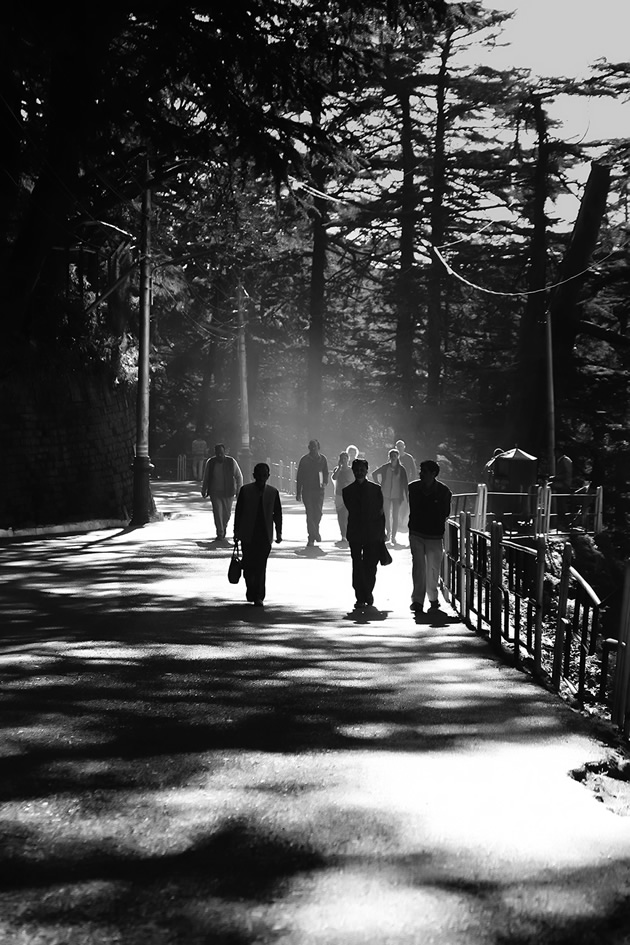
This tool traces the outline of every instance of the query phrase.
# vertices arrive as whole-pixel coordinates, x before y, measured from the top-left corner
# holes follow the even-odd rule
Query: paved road
[[[486,644],[449,615],[416,625],[409,611],[409,550],[396,550],[392,566],[379,570],[373,615],[353,615],[349,554],[334,547],[337,531],[332,507],[325,513],[320,556],[304,555],[305,525],[302,509],[286,499],[285,543],[274,547],[268,573],[268,602],[263,612],[243,603],[243,588],[226,582],[229,551],[212,543],[212,515],[190,484],[156,486],[157,505],[172,518],[135,531],[105,530],[2,544],[2,703],[0,807],[0,942],[7,945],[148,945],[254,945],[416,945],[630,943],[630,822],[604,808],[568,772],[606,753],[580,716],[518,672],[494,660]]]

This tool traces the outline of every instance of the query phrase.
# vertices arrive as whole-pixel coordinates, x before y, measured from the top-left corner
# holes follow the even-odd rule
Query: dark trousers
[[[352,582],[356,597],[357,603],[373,604],[373,591],[376,579],[377,566],[379,561],[382,542],[350,542],[350,548],[352,563]]]
[[[324,493],[322,489],[303,491],[303,500],[306,512],[308,541],[321,541],[319,528],[322,516],[323,510]]]
[[[266,593],[266,570],[268,558],[271,550],[271,546],[268,541],[242,541],[242,548],[243,574],[246,585],[246,598],[248,602],[264,601]]]

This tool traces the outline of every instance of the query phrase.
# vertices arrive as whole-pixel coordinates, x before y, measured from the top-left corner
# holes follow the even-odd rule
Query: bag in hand
[[[242,561],[239,550],[239,546],[238,541],[235,543],[228,570],[228,581],[232,584],[236,584],[239,582],[242,572]]]
[[[383,567],[392,563],[392,558],[386,546],[385,542],[382,542],[381,547],[380,553],[379,562]]]

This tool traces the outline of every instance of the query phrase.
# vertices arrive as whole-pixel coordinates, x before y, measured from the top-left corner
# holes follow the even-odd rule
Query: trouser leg
[[[392,503],[391,499],[383,496],[383,504],[385,520],[385,537],[388,541],[393,530],[390,525],[391,521],[391,517]]]
[[[320,490],[304,493],[303,498],[306,513],[307,523],[307,532],[309,541],[321,541],[321,537],[319,529],[323,510],[323,494]]]
[[[367,594],[365,584],[365,578],[363,564],[363,547],[361,543],[351,542],[350,547],[352,566],[352,583],[357,603],[366,603]]]
[[[391,538],[394,543],[396,539],[398,527],[400,509],[401,501],[396,499],[391,500],[392,515]]]
[[[426,550],[425,554],[426,562],[426,590],[427,596],[430,602],[434,602],[438,600],[438,591],[443,553],[443,541],[440,539],[426,539],[425,544]]]
[[[412,602],[416,603],[423,607],[426,591],[426,582],[427,578],[426,570],[425,543],[423,539],[410,534],[410,546],[412,557]]]
[[[218,539],[225,539],[227,527],[231,514],[233,498],[216,495],[211,495],[213,513]]]
[[[348,512],[347,508],[343,504],[340,508],[338,505],[336,509],[341,538],[345,541],[347,532]]]
[[[266,567],[271,548],[270,544],[263,544],[256,542],[242,542],[243,572],[246,585],[246,599],[251,602],[259,600],[264,601],[266,594]]]
[[[370,605],[373,604],[373,593],[380,554],[381,543],[377,542],[371,542],[365,544],[363,548],[363,566],[365,595],[365,602]]]

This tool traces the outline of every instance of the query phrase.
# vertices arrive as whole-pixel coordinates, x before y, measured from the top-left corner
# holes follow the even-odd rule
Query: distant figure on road
[[[437,479],[440,469],[438,463],[432,460],[421,461],[419,479],[409,484],[409,534],[412,557],[412,575],[413,585],[411,610],[419,614],[423,612],[425,594],[428,598],[431,611],[439,609],[438,588],[443,550],[443,539],[446,521],[449,516],[452,494],[446,485]]]
[[[399,460],[401,464],[406,470],[408,484],[418,478],[418,473],[415,459],[410,453],[406,452],[406,445],[404,440],[400,439],[394,444],[399,453]],[[399,530],[403,531],[407,531],[408,513],[408,500],[406,496],[401,502],[398,523]]]
[[[385,538],[385,518],[383,508],[383,494],[380,486],[368,479],[368,464],[366,460],[355,459],[352,466],[355,481],[343,489],[343,500],[348,512],[347,538],[349,542],[352,561],[352,584],[356,596],[355,609],[360,609],[374,604],[373,592],[375,584],[377,568]]]
[[[335,505],[341,536],[341,540],[336,543],[339,547],[348,548],[347,533],[348,512],[343,501],[343,489],[354,480],[354,475],[349,464],[349,456],[347,451],[342,451],[339,455],[338,463],[331,474],[331,478],[334,482],[335,494]]]
[[[307,523],[307,546],[313,547],[316,541],[320,543],[321,539],[319,528],[322,515],[325,490],[329,477],[327,459],[320,451],[319,440],[311,439],[308,445],[308,453],[302,456],[298,465],[296,487],[296,501],[302,500],[305,507]]]
[[[348,459],[350,468],[351,468],[354,461],[359,455],[359,451],[357,446],[353,444],[347,445],[346,451],[348,455]]]
[[[209,459],[205,466],[201,491],[202,497],[210,497],[212,504],[217,540],[229,544],[226,535],[227,528],[231,515],[234,496],[238,496],[240,490],[243,484],[243,476],[237,461],[226,453],[224,444],[215,444],[215,456]]]
[[[388,454],[388,462],[377,468],[372,475],[372,479],[382,487],[385,519],[385,541],[391,537],[392,544],[396,545],[400,508],[403,500],[408,500],[408,483],[406,470],[399,460],[399,450],[391,449]]]
[[[406,470],[408,482],[410,482],[418,478],[418,474],[416,462],[414,458],[410,453],[406,452],[406,445],[404,440],[400,439],[394,444],[399,453],[399,460],[401,464]]]
[[[200,482],[202,481],[207,452],[207,441],[201,436],[197,436],[192,442],[191,452],[192,454],[192,475],[194,480]]]
[[[255,465],[253,471],[254,483],[244,485],[240,490],[236,504],[234,524],[234,539],[240,541],[242,548],[243,574],[246,585],[246,600],[257,606],[263,606],[266,593],[266,568],[273,541],[273,528],[275,524],[276,543],[282,542],[282,508],[278,490],[274,487],[266,484],[271,472],[267,463],[262,462]]]

